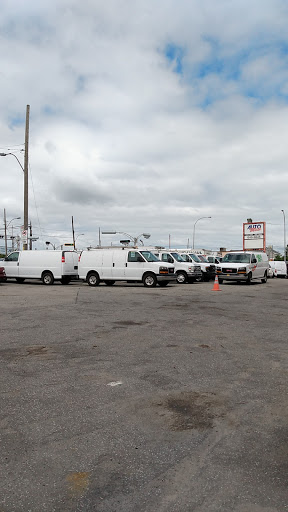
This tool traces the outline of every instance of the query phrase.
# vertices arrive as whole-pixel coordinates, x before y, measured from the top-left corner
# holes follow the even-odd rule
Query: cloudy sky
[[[288,2],[284,0],[95,0],[0,0],[1,10],[0,27],[1,81],[0,152],[12,152],[23,162],[26,105],[30,104],[29,175],[29,215],[35,236],[39,237],[38,248],[44,248],[47,240],[56,245],[71,241],[71,219],[73,215],[78,248],[97,244],[99,228],[104,231],[123,231],[135,236],[145,232],[151,233],[150,243],[168,245],[180,246],[191,245],[195,221],[202,217],[195,228],[195,247],[216,248],[242,248],[242,225],[248,218],[267,222],[267,243],[283,249],[283,209],[288,212]],[[23,216],[23,172],[14,157],[0,157],[0,229],[3,234],[3,212],[5,207],[8,222],[15,217]],[[117,242],[123,235],[102,235],[102,244]]]

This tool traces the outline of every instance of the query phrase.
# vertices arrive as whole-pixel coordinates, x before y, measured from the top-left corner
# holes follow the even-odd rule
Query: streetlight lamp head
[[[117,233],[116,231],[102,231],[102,234],[113,234],[113,235]]]
[[[145,239],[149,239],[151,236],[152,235],[148,233],[144,233],[142,234]]]

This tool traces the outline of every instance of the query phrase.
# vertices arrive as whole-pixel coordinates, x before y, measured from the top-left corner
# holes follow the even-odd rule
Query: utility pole
[[[6,214],[6,210],[4,207],[4,229],[5,245],[5,255],[7,258],[7,227]]]
[[[286,237],[286,226],[285,211],[282,209],[284,225],[284,258],[286,273],[286,279],[287,277],[287,254]]]
[[[28,159],[29,137],[29,121],[30,109],[30,105],[26,105],[26,114],[25,137],[25,142],[24,165],[24,223],[23,228],[26,233],[26,238],[23,244],[23,250],[28,250]]]
[[[75,235],[74,228],[74,224],[73,215],[72,218],[72,231],[73,241],[74,251],[75,249]]]

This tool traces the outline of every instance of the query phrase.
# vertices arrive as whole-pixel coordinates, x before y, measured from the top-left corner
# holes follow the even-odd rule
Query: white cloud
[[[35,232],[58,236],[57,240],[70,235],[72,214],[78,233],[86,232],[82,244],[98,241],[98,229],[126,231],[136,235],[143,231],[151,231],[153,243],[167,244],[169,233],[174,243],[185,245],[192,236],[193,224],[201,216],[213,218],[197,223],[197,243],[207,247],[240,247],[242,239],[242,224],[248,217],[269,222],[268,242],[282,247],[282,209],[286,207],[287,167],[287,103],[284,95],[287,90],[287,5],[280,0],[247,2],[203,0],[200,5],[197,0],[129,1],[47,1],[18,1],[17,13],[9,1],[3,2],[0,26],[1,78],[2,92],[0,103],[0,151],[19,149],[24,140],[25,104],[31,105],[29,154],[33,183],[30,179],[30,216]],[[23,173],[13,157],[0,158],[0,207],[6,209],[8,219],[21,215],[23,207]],[[175,64],[164,55],[168,44],[181,48],[182,73],[175,73]]]

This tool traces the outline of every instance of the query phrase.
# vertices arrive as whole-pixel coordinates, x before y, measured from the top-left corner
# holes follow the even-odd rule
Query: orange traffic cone
[[[215,275],[215,279],[214,284],[212,291],[221,291],[219,286],[218,277],[219,276]]]

